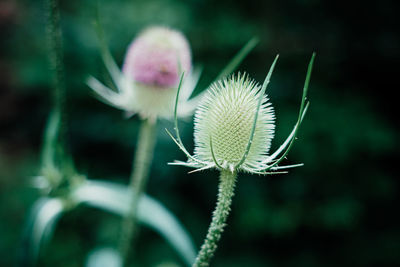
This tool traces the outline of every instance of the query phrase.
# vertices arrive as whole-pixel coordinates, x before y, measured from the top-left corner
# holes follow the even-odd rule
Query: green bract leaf
[[[176,217],[159,202],[151,197],[145,195],[140,199],[138,207],[138,218],[140,222],[147,225],[152,228],[165,238],[174,248],[186,263],[189,265],[195,260],[196,250],[188,233],[181,224]],[[125,186],[109,182],[97,181],[90,180],[86,182],[75,191],[72,196],[77,202],[99,208],[109,212],[123,216],[127,215],[129,211],[129,205],[132,192]]]
[[[99,44],[102,58],[107,69],[110,74],[112,79],[118,90],[119,91],[120,91],[123,85],[122,84],[123,75],[117,65],[110,51],[109,50],[105,37],[104,32],[101,26],[100,21],[98,10],[97,11],[95,19],[94,24],[99,41]]]
[[[23,254],[28,258],[24,259],[35,264],[38,258],[41,246],[47,243],[51,238],[57,222],[64,211],[65,213],[66,207],[62,199],[58,198],[51,198],[43,197],[36,201],[32,209],[31,215],[28,220],[27,229],[27,251]]]
[[[309,106],[309,102],[307,101],[307,97],[308,89],[312,71],[314,61],[316,54],[314,51],[310,60],[307,71],[305,82],[304,84],[302,98],[298,117],[297,121],[293,130],[291,134],[290,133],[291,138],[286,140],[284,144],[285,146],[282,145],[281,147],[286,147],[286,148],[285,152],[281,155],[279,159],[278,159],[265,170],[265,171],[274,167],[278,165],[286,156],[290,150],[296,138],[297,133],[301,123],[307,111]],[[281,151],[281,148],[277,149]]]
[[[138,221],[152,228],[165,238],[168,243],[176,250],[186,264],[191,265],[195,258],[196,254],[196,250],[193,242],[189,234],[176,217],[158,201],[148,196],[144,195],[139,201],[138,212]],[[129,211],[129,204],[131,203],[132,193],[126,186],[110,182],[90,180],[84,182],[71,192],[70,199],[76,205],[82,204],[94,207],[122,216],[127,216]],[[28,225],[29,240],[28,245],[28,256],[30,261],[35,263],[39,254],[40,249],[44,242],[51,239],[53,230],[59,217],[66,211],[71,209],[70,205],[68,209],[63,199],[57,198],[41,198],[35,203]]]
[[[277,61],[279,57],[279,55],[277,55],[274,60],[265,79],[261,89],[260,91],[260,95],[259,99],[254,118],[254,120],[251,131],[249,141],[246,148],[245,152],[242,158],[238,164],[234,167],[236,168],[240,167],[244,162],[250,150],[253,139],[255,132],[258,116],[265,92],[267,87],[270,82],[271,77]]]
[[[217,81],[226,76],[234,72],[247,55],[252,51],[254,47],[258,44],[259,40],[257,37],[253,37],[240,49],[228,63],[219,73],[215,78],[213,81]],[[202,94],[201,91],[204,92],[202,88],[199,93],[196,93],[196,89],[198,88],[194,88],[195,95],[199,96],[200,95]]]

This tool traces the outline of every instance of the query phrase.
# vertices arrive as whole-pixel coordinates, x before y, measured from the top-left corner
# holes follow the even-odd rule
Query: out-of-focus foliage
[[[309,93],[311,104],[296,143],[288,158],[287,163],[305,162],[305,167],[294,169],[287,175],[264,177],[244,175],[240,177],[231,215],[214,262],[215,266],[393,266],[400,265],[400,219],[398,214],[399,184],[395,171],[399,135],[396,116],[397,100],[392,91],[398,88],[396,78],[400,51],[395,6],[388,0],[371,2],[359,1],[346,2],[314,0],[282,1],[201,1],[154,0],[120,1],[98,1],[103,26],[112,52],[120,65],[128,44],[141,28],[151,24],[163,24],[180,29],[186,34],[191,44],[195,64],[202,64],[205,72],[199,84],[202,90],[241,46],[253,36],[259,36],[260,42],[240,67],[261,83],[275,54],[281,54],[268,90],[277,115],[277,135],[272,146],[280,144],[290,131],[295,119],[308,60],[314,50],[317,55]],[[24,222],[27,218],[28,210],[39,195],[29,184],[39,170],[39,156],[43,130],[50,108],[49,87],[51,83],[46,54],[44,6],[42,1],[2,0],[0,7],[0,266],[9,266],[18,261]],[[89,73],[109,80],[102,63],[92,22],[95,15],[96,1],[61,1],[67,88],[68,132],[69,148],[79,171],[93,177],[127,184],[138,128],[138,118],[124,119],[122,113],[96,100],[84,82]],[[170,160],[185,159],[162,129],[172,124],[164,121],[159,127],[155,161],[152,166],[148,192],[175,213],[200,245],[206,232],[216,196],[217,172],[206,172],[187,175],[188,169],[166,165]],[[121,218],[87,207],[81,207],[60,219],[51,244],[40,257],[40,266],[81,266],[91,249],[116,245]],[[136,254],[140,266],[183,264],[168,244],[152,231],[142,227],[139,235],[140,245]],[[180,123],[183,142],[190,144],[192,137],[192,122]]]
[[[87,180],[71,188],[71,192],[68,198],[55,197],[51,198],[44,197],[35,202],[31,215],[27,222],[26,235],[24,237],[26,244],[22,249],[24,253],[22,260],[24,265],[30,263],[35,263],[37,259],[42,247],[50,244],[58,221],[61,217],[80,205],[85,205],[99,209],[108,212],[113,215],[118,215],[124,218],[129,212],[129,204],[131,203],[132,193],[127,186],[103,181]],[[157,200],[145,195],[140,200],[138,208],[138,218],[141,223],[151,228],[161,236],[173,247],[184,262],[189,265],[194,261],[196,254],[196,249],[190,237],[182,226],[177,218]],[[90,262],[95,261],[104,253],[96,250],[92,251],[93,256],[89,256]],[[112,257],[116,257],[121,260],[118,251],[112,252],[106,250],[108,254],[112,253]]]

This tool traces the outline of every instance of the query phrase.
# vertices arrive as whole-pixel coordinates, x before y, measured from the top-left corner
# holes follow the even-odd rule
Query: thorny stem
[[[132,243],[135,242],[135,238],[138,231],[137,224],[137,213],[139,200],[143,193],[147,183],[150,167],[153,157],[156,140],[156,122],[149,120],[143,120],[141,123],[133,165],[133,167],[129,187],[132,192],[132,196],[129,213],[124,219],[122,223],[121,234],[119,242],[119,248],[123,261],[126,262],[128,254],[133,245]]]
[[[217,204],[213,214],[211,223],[209,227],[207,235],[194,263],[192,267],[200,267],[209,266],[209,263],[215,252],[217,248],[217,244],[220,239],[225,226],[226,226],[226,221],[229,214],[235,187],[236,182],[237,174],[236,172],[231,172],[227,170],[222,170],[220,174],[220,182],[219,187]]]

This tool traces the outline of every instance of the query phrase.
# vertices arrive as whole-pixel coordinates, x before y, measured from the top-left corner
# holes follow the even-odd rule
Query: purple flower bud
[[[126,77],[136,82],[146,85],[159,88],[169,88],[177,86],[181,74],[180,70],[188,73],[191,69],[191,54],[189,45],[187,39],[179,32],[165,27],[155,26],[145,30],[136,38],[133,41],[128,48],[122,70]]]

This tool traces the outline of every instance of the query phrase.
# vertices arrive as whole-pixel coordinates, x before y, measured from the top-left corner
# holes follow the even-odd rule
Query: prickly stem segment
[[[217,204],[213,214],[211,223],[209,227],[208,232],[203,244],[193,265],[193,267],[198,267],[209,266],[209,263],[215,252],[225,226],[231,207],[232,199],[234,195],[234,190],[236,182],[237,174],[236,172],[231,172],[227,170],[222,170],[220,174],[220,182],[219,187]]]

